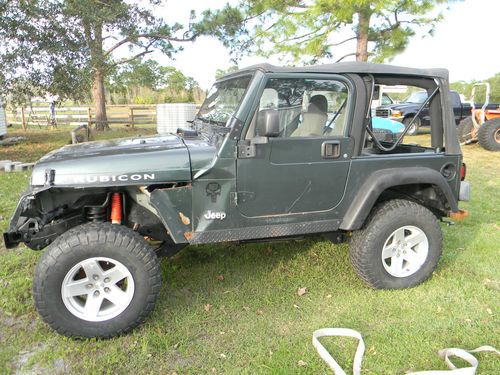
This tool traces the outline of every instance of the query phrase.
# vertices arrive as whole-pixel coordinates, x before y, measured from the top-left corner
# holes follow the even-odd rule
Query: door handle
[[[322,158],[338,158],[340,155],[340,142],[338,141],[327,141],[322,143],[322,147],[321,154]]]

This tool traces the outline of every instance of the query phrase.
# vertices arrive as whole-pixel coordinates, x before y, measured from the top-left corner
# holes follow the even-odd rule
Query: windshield
[[[411,103],[422,104],[427,98],[427,92],[423,91],[419,92],[416,92],[411,94],[404,102],[407,103]]]
[[[217,82],[210,90],[197,116],[198,119],[213,124],[225,126],[232,115],[234,115],[252,78],[250,75]]]
[[[388,95],[384,94],[383,93],[381,101],[381,105],[388,105],[393,104],[393,101]]]

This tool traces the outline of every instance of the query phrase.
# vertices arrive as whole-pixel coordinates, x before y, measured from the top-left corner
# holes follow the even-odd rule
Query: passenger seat
[[[308,110],[302,114],[302,120],[299,126],[291,135],[291,137],[321,136],[322,136],[325,129],[326,122],[328,118],[327,114],[328,102],[324,95],[315,95],[310,98]]]

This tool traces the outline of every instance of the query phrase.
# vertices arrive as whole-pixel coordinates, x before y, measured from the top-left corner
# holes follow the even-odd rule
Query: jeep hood
[[[202,139],[190,140],[192,146],[188,147],[182,138],[174,135],[119,139],[84,143],[65,146],[42,157],[34,167],[32,175],[31,186],[47,185],[81,187],[102,186],[147,185],[154,183],[181,182],[191,181],[193,176],[198,169],[206,168],[211,164],[216,152],[215,148]],[[193,166],[191,160],[196,161]]]

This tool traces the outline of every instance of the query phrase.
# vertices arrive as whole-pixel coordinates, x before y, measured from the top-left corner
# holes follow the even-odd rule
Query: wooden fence
[[[49,127],[56,127],[60,125],[78,126],[86,124],[90,126],[95,123],[95,111],[93,107],[81,106],[61,106],[55,108],[55,121],[52,120],[50,113],[50,106],[19,107],[12,110],[6,110],[8,124],[21,125],[25,131],[28,126]],[[135,125],[156,124],[156,105],[107,105],[106,107],[109,124],[119,124],[134,127]]]

